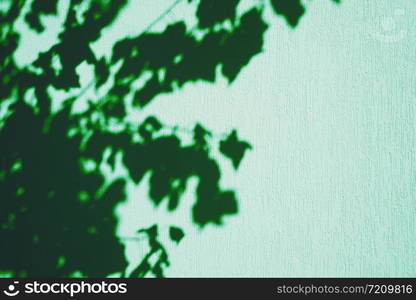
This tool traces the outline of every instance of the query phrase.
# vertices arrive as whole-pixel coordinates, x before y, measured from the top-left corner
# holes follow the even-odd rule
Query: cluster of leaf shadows
[[[136,126],[127,126],[124,121],[127,113],[126,95],[133,95],[133,108],[141,109],[162,93],[170,93],[190,82],[201,81],[215,82],[219,66],[223,75],[232,83],[239,73],[262,48],[264,33],[268,27],[262,18],[263,5],[256,6],[239,16],[236,9],[241,0],[215,0],[187,1],[197,7],[198,28],[191,30],[183,21],[171,24],[162,32],[154,33],[144,32],[136,37],[120,40],[113,46],[111,59],[97,58],[90,47],[118,17],[128,1],[101,1],[71,0],[59,38],[59,42],[46,51],[39,54],[34,62],[24,67],[18,67],[14,58],[20,37],[13,27],[28,1],[10,1],[0,12],[0,104],[9,111],[0,120],[0,271],[10,271],[16,277],[67,277],[79,272],[88,277],[101,277],[117,272],[133,277],[143,277],[151,274],[161,278],[169,262],[167,251],[158,239],[158,224],[137,231],[146,235],[150,250],[131,274],[124,274],[127,265],[123,245],[116,236],[117,219],[114,212],[117,205],[127,200],[125,177],[109,183],[98,167],[104,160],[115,169],[115,154],[121,152],[123,165],[128,169],[129,179],[138,184],[150,172],[149,200],[157,207],[165,200],[169,211],[177,210],[190,177],[198,177],[196,200],[192,208],[192,222],[201,228],[210,223],[221,225],[224,216],[238,213],[238,205],[235,193],[220,187],[221,171],[218,162],[210,156],[212,144],[207,141],[213,134],[199,123],[191,131],[193,143],[185,145],[174,130],[169,134],[160,134],[166,126],[153,115]],[[52,100],[47,87],[65,91],[80,87],[80,79],[75,68],[84,62],[93,65],[95,72],[93,87],[98,89],[112,78],[114,84],[100,102],[90,101],[87,109],[79,114],[71,112],[78,96],[67,98],[58,111],[52,111]],[[48,29],[42,24],[42,15],[57,15],[59,0],[33,0],[23,19],[38,34]],[[240,140],[234,130],[218,143],[219,150],[237,170],[250,144]],[[295,27],[305,10],[300,0],[270,0],[274,11],[285,18],[289,26]],[[168,233],[172,241],[179,243],[184,236],[183,230],[172,224]],[[150,75],[142,87],[136,88],[133,83],[145,74]],[[125,125],[122,130],[113,131],[108,124],[114,120]],[[85,3],[89,3],[81,19],[76,15]],[[53,63],[58,58],[62,69],[57,71]],[[192,30],[199,30],[203,35],[197,38]],[[103,153],[110,148],[110,155],[105,159]],[[156,263],[151,263],[151,257],[157,255]],[[117,65],[116,72],[111,74],[110,69]]]

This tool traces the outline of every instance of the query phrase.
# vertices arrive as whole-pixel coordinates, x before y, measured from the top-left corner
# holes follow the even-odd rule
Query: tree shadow
[[[161,33],[145,32],[136,37],[123,39],[114,45],[111,59],[97,58],[89,46],[98,39],[106,28],[113,23],[128,1],[91,1],[81,20],[77,15],[84,4],[84,0],[72,0],[70,4],[58,43],[39,55],[31,65],[19,68],[14,60],[13,55],[19,44],[20,35],[12,29],[26,1],[10,1],[10,6],[0,12],[0,106],[9,101],[8,113],[0,118],[0,255],[0,270],[10,270],[15,277],[67,277],[78,271],[89,277],[102,277],[115,272],[125,273],[127,262],[123,254],[124,246],[116,235],[117,218],[114,214],[115,207],[126,199],[126,184],[129,179],[139,183],[147,172],[151,172],[149,199],[156,207],[166,200],[169,212],[178,208],[189,178],[198,177],[196,200],[192,208],[192,222],[202,228],[208,224],[222,225],[224,216],[237,214],[238,202],[234,191],[222,189],[220,185],[221,170],[217,161],[211,157],[213,133],[199,124],[189,130],[194,142],[185,146],[174,130],[167,134],[160,134],[167,127],[153,115],[133,128],[126,123],[126,95],[133,94],[133,107],[139,109],[153,101],[159,94],[172,92],[188,83],[199,81],[216,82],[216,68],[221,67],[222,74],[231,84],[253,57],[262,51],[264,35],[268,26],[262,19],[263,6],[254,7],[240,15],[236,14],[239,0],[221,1],[188,1],[190,5],[197,5],[198,28],[191,29],[183,22],[172,23]],[[64,91],[80,87],[80,80],[75,68],[85,61],[94,67],[95,78],[91,86],[98,88],[104,85],[112,75],[115,83],[100,102],[89,101],[88,109],[81,113],[72,113],[72,108],[78,97],[69,97],[58,112],[51,113],[52,100],[47,90],[49,86]],[[168,253],[158,239],[158,227],[156,219],[154,226],[138,230],[149,241],[150,251],[130,276],[142,277],[150,273],[158,277],[164,276],[164,270],[169,264]],[[220,152],[237,170],[246,152],[253,147],[239,138],[234,130],[218,142]],[[34,0],[24,20],[36,32],[47,30],[42,22],[42,15],[57,15],[57,1]],[[123,152],[123,162],[130,176],[107,183],[98,167],[103,161],[104,149],[112,149],[107,163],[115,167],[114,153]],[[276,14],[284,16],[290,26],[295,27],[305,11],[300,1],[283,1],[271,0]],[[178,244],[186,235],[181,228],[172,225],[169,230],[170,239]],[[132,84],[147,72],[150,77],[141,88],[134,88]],[[122,130],[114,131],[108,124],[112,119],[123,125]],[[29,90],[33,91],[34,104],[26,101]],[[122,64],[114,75],[109,70],[117,64]],[[58,72],[53,63],[57,58],[62,67]],[[156,254],[158,258],[153,266],[148,260]],[[196,31],[203,32],[202,38],[195,36]]]

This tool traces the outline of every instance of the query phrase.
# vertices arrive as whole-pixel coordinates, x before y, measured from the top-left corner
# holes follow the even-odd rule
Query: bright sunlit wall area
[[[240,214],[225,218],[225,226],[220,228],[210,225],[201,230],[191,223],[189,210],[194,199],[195,181],[189,181],[182,209],[168,215],[161,207],[155,209],[149,201],[136,201],[147,196],[148,184],[145,179],[137,186],[129,184],[129,201],[117,208],[119,236],[129,236],[141,227],[151,225],[155,218],[163,224],[180,224],[187,234],[180,247],[170,249],[171,265],[166,272],[167,277],[289,277],[414,276],[416,272],[416,221],[415,132],[416,78],[415,7],[411,0],[377,1],[346,0],[340,5],[322,0],[306,1],[308,11],[295,30],[285,26],[284,20],[273,17],[271,8],[265,9],[265,17],[271,25],[265,36],[264,51],[255,57],[230,86],[224,78],[213,84],[201,82],[190,84],[172,93],[159,96],[138,115],[131,115],[132,120],[152,113],[168,124],[191,128],[198,122],[220,134],[237,128],[240,136],[252,144],[253,149],[247,153],[238,171],[234,171],[229,161],[220,160],[223,171],[222,185],[235,190],[239,198]],[[103,38],[91,46],[97,56],[109,55],[114,42],[126,35],[136,36],[170,4],[163,0],[132,0]],[[53,31],[41,36],[25,31],[22,24],[23,40],[15,59],[23,65],[36,58],[35,51],[42,51],[46,41],[54,42]],[[187,5],[179,5],[153,28],[157,31],[177,19],[188,18]],[[133,263],[140,255],[140,249],[133,242],[126,242],[126,254]],[[92,75],[87,66],[79,66],[79,72],[85,86]],[[48,22],[59,29],[59,20],[51,18]],[[64,0],[60,10],[65,11]]]

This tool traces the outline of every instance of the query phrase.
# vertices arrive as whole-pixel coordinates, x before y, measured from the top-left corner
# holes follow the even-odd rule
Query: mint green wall
[[[203,83],[189,85],[173,94],[160,96],[142,112],[132,114],[132,121],[151,113],[157,114],[164,123],[192,128],[196,121],[220,134],[236,127],[241,137],[251,142],[255,148],[246,155],[238,172],[234,172],[228,161],[221,161],[224,169],[223,187],[236,189],[240,200],[240,215],[226,218],[224,227],[209,226],[201,231],[190,223],[190,212],[195,184],[191,181],[180,212],[167,215],[161,206],[157,211],[146,200],[147,182],[129,188],[131,200],[116,210],[120,218],[119,236],[131,236],[138,228],[158,222],[183,226],[187,235],[180,245],[169,249],[172,265],[166,272],[170,276],[416,276],[415,120],[416,102],[416,6],[413,0],[345,0],[339,7],[326,0],[308,1],[307,13],[296,30],[290,29],[268,9],[266,15],[271,24],[266,36],[264,53],[254,58],[230,87],[223,80],[214,85]],[[133,1],[107,36],[92,46],[97,54],[107,54],[113,42],[125,34],[136,35],[170,3],[165,0]],[[132,262],[140,256],[140,247],[128,241],[126,253]],[[27,60],[36,43],[27,42],[17,55],[20,60]],[[187,13],[179,6],[166,19],[167,23],[184,17]],[[88,68],[81,68],[84,78],[88,83]],[[155,29],[164,28],[162,22]]]
[[[416,7],[412,1],[372,1],[348,0],[338,7],[327,1],[313,1],[299,27],[294,32],[268,11],[267,15],[272,24],[268,32],[263,54],[255,58],[231,87],[223,81],[215,85],[203,84],[190,85],[172,95],[161,96],[146,109],[148,113],[156,113],[167,123],[191,127],[197,121],[218,132],[226,132],[232,128],[238,128],[240,135],[254,144],[254,150],[248,154],[236,174],[225,160],[224,186],[237,189],[240,200],[241,214],[226,219],[226,226],[220,228],[210,227],[200,231],[190,225],[189,208],[193,200],[191,191],[181,214],[165,216],[161,211],[153,214],[149,204],[130,204],[120,210],[133,221],[121,223],[125,233],[135,229],[138,224],[150,224],[155,217],[187,227],[188,233],[180,247],[171,250],[172,267],[166,273],[171,276],[416,276],[416,213],[415,174],[416,42]],[[143,223],[135,218],[136,208],[146,213]],[[130,191],[146,193],[146,185]]]

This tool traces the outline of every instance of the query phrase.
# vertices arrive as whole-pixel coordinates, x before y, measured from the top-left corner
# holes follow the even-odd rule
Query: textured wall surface
[[[270,17],[272,25],[267,34],[264,53],[256,57],[231,87],[222,81],[216,85],[197,84],[171,95],[160,97],[147,108],[173,124],[179,120],[184,127],[198,121],[219,132],[236,127],[244,138],[252,142],[254,148],[245,158],[239,171],[235,174],[225,161],[224,185],[236,189],[240,198],[241,214],[228,218],[223,228],[207,227],[202,234],[191,226],[186,227],[189,210],[184,208],[184,214],[164,216],[167,220],[173,219],[195,234],[188,234],[182,245],[171,254],[173,265],[168,271],[168,276],[416,276],[416,229],[415,158],[416,60],[415,25],[416,5],[411,1],[372,1],[346,0],[340,7],[325,1],[314,1],[308,5],[308,12],[296,30],[289,30],[281,20]],[[126,216],[121,226],[127,233],[138,221],[130,205],[119,209]],[[193,195],[190,191],[187,203],[191,204]],[[140,189],[133,192],[147,191],[144,184]],[[175,109],[170,105],[171,101],[177,103]],[[151,208],[141,207],[144,213]]]
[[[342,277],[416,276],[416,178],[415,174],[416,84],[416,3],[411,0],[343,0],[340,6],[326,0],[316,0],[307,2],[307,12],[296,29],[291,29],[268,8],[265,13],[271,27],[267,32],[263,53],[255,57],[231,86],[223,79],[214,85],[205,83],[190,84],[174,93],[160,96],[145,108],[145,113],[157,115],[168,124],[191,128],[198,122],[218,133],[228,132],[237,127],[240,137],[253,145],[253,150],[247,153],[238,171],[234,171],[229,161],[220,160],[224,169],[222,186],[236,190],[239,198],[240,214],[225,219],[225,226],[220,228],[211,225],[201,230],[191,224],[190,209],[194,200],[195,180],[189,184],[181,210],[168,214],[162,207],[155,209],[149,201],[135,201],[147,197],[148,185],[145,180],[138,186],[129,186],[130,200],[116,209],[120,221],[118,236],[130,236],[140,228],[154,224],[155,218],[161,224],[176,224],[185,229],[186,235],[180,246],[170,249],[171,266],[165,275],[193,277],[230,276],[265,277],[317,276]],[[126,34],[136,35],[170,3],[164,0],[142,0],[140,4],[125,10],[119,20],[92,47],[97,56],[108,53],[115,42]],[[32,36],[28,31],[15,57],[21,65],[33,60],[38,52],[54,43],[53,32],[40,36]],[[126,242],[126,253],[132,263],[140,257],[140,250],[134,242]],[[169,23],[189,15],[183,6],[179,6],[164,20]],[[82,82],[88,82],[88,70],[80,67]],[[52,28],[56,20],[45,18]]]

